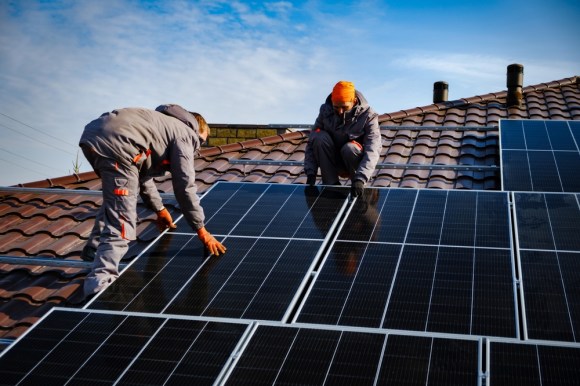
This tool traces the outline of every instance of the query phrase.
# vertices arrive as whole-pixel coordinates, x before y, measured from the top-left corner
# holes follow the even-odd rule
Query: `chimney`
[[[434,104],[448,101],[448,83],[443,81],[439,81],[434,83],[433,96],[433,102]]]
[[[507,67],[507,99],[506,103],[507,107],[517,107],[521,106],[523,97],[522,89],[523,85],[523,65],[519,64],[512,64]]]

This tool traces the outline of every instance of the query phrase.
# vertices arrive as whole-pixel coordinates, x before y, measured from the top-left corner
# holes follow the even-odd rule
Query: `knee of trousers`
[[[319,131],[317,132],[313,132],[310,134],[311,138],[310,141],[311,145],[315,148],[334,148],[334,143],[330,135],[325,131]]]
[[[341,157],[345,160],[349,160],[354,161],[359,159],[362,155],[362,151],[359,145],[352,142],[347,142],[341,149]]]

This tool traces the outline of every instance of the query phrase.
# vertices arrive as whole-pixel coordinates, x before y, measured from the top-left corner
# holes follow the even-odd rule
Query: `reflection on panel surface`
[[[298,322],[460,334],[517,337],[516,310],[508,200],[507,193],[495,192],[408,190],[402,189],[379,190],[367,189],[365,198],[356,202],[345,221],[336,242],[332,244],[324,262],[296,318]]]
[[[533,339],[580,342],[580,284],[577,280],[580,276],[580,216],[580,207],[577,195],[573,194],[539,193],[514,193],[516,220],[517,218],[518,254],[520,259],[527,332],[528,337]]]
[[[103,309],[174,314],[281,320],[309,271],[322,244],[322,240],[227,237],[224,242],[228,245],[228,251],[225,255],[204,259],[190,255],[188,248],[182,249],[177,248],[184,240],[191,241],[191,236],[173,235],[172,239],[177,245],[169,249],[177,252],[174,256],[167,255],[168,261],[156,271],[141,271],[146,261],[159,259],[157,255],[150,256],[146,254],[104,293],[90,305],[90,309]],[[195,238],[192,242],[201,243]],[[183,246],[188,247],[187,241]]]
[[[155,313],[281,320],[285,317],[308,276],[331,229],[336,226],[337,218],[345,205],[349,189],[337,187],[305,187],[300,185],[234,184],[219,184],[202,198],[207,218],[207,227],[229,249],[225,255],[207,258],[203,246],[194,234],[169,232],[164,235],[114,282],[110,287],[88,307],[92,309],[118,310]]]

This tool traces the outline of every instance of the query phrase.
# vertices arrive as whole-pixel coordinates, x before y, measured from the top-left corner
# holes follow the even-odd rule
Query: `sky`
[[[0,187],[41,180],[92,170],[77,147],[84,125],[105,112],[124,107],[154,108],[163,103],[175,103],[202,114],[210,123],[253,124],[313,124],[321,104],[339,79],[353,81],[379,115],[431,104],[435,81],[449,82],[449,100],[506,90],[506,67],[512,63],[524,64],[524,86],[580,75],[580,4],[577,0],[377,1],[369,0],[335,1],[107,0],[0,0]]]

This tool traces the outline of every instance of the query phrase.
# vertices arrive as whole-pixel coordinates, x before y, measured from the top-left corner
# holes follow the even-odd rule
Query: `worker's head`
[[[344,81],[339,81],[334,87],[331,95],[331,99],[334,111],[338,115],[342,116],[353,108],[357,101],[354,84],[352,82]]]
[[[194,112],[190,112],[195,118],[198,124],[199,132],[200,137],[202,141],[200,142],[206,142],[210,135],[210,128],[203,116],[198,113]]]

